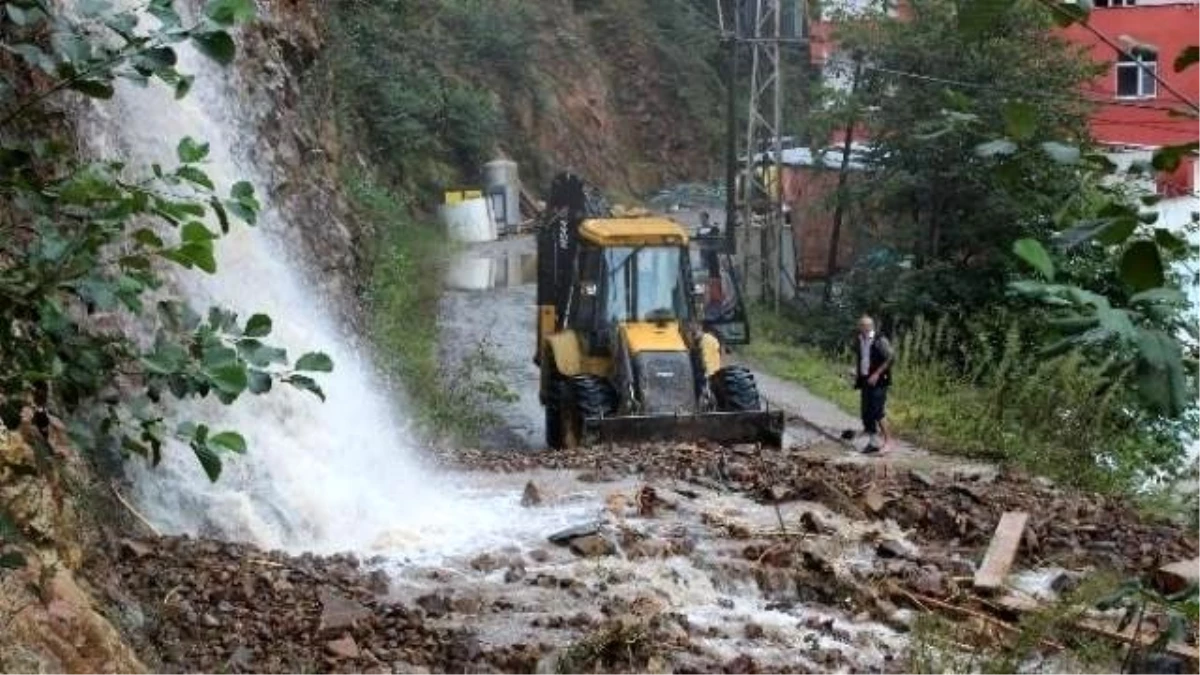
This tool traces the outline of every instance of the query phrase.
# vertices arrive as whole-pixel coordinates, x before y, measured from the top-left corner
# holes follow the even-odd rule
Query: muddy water
[[[639,517],[635,499],[642,485],[633,477],[602,483],[582,482],[569,472],[547,470],[517,474],[462,474],[482,492],[518,494],[526,481],[534,482],[543,501],[539,506],[524,508],[522,518],[547,525],[539,536],[515,537],[501,545],[487,546],[419,564],[379,563],[392,574],[395,598],[414,604],[434,593],[444,597],[455,613],[446,625],[461,624],[465,613],[485,646],[550,643],[562,647],[578,639],[588,624],[605,618],[602,608],[637,607],[656,613],[672,613],[680,617],[679,630],[691,646],[692,656],[674,654],[674,664],[725,662],[745,654],[769,671],[803,667],[823,671],[833,664],[856,671],[884,669],[894,666],[906,643],[905,637],[887,627],[824,605],[796,602],[798,591],[784,574],[762,589],[742,551],[751,542],[780,537],[779,520],[789,532],[799,533],[801,514],[811,512],[836,527],[837,535],[813,538],[813,551],[830,561],[837,575],[859,573],[877,563],[872,542],[885,537],[904,544],[903,534],[888,526],[847,522],[818,504],[797,501],[782,506],[779,512],[739,496],[668,481],[653,485],[659,500],[653,514]],[[617,543],[615,554],[586,558],[547,541],[555,522],[565,525],[599,524],[599,531]],[[731,526],[751,532],[751,540],[731,540],[723,533]],[[660,551],[663,555],[645,556],[647,550]]]

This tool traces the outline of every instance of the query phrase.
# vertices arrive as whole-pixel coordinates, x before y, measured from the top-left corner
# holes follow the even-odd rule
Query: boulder
[[[1200,579],[1200,558],[1190,560],[1180,561],[1163,566],[1156,571],[1153,578],[1155,586],[1166,593],[1171,594],[1181,591]]]
[[[597,534],[574,538],[569,543],[569,547],[572,552],[582,557],[598,557],[615,554],[616,550],[614,544],[606,538]]]
[[[338,658],[347,659],[357,659],[360,655],[360,651],[358,646],[353,637],[346,635],[338,639],[330,641],[325,644],[326,651],[331,655]]]
[[[342,630],[353,627],[359,622],[372,615],[372,611],[361,604],[328,587],[317,588],[317,596],[322,608],[319,627],[319,631],[323,633]]]

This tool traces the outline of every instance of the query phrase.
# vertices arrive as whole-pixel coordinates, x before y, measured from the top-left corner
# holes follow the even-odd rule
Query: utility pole
[[[736,104],[731,100],[728,105],[727,134],[727,184],[735,187],[727,193],[727,227],[733,225],[730,215],[739,214],[737,227],[748,228],[759,222],[760,234],[757,256],[747,246],[742,249],[743,276],[748,287],[754,275],[759,278],[760,297],[770,296],[775,310],[780,309],[781,281],[785,267],[781,242],[785,225],[783,198],[783,109],[784,105],[783,48],[785,44],[807,45],[807,0],[717,0],[723,40],[732,42],[729,52],[731,78],[727,84],[731,98],[738,83],[735,76],[743,45],[748,48],[750,65],[746,105],[746,125],[740,156],[734,147]],[[792,6],[796,25],[784,25],[784,8]],[[733,165],[741,159],[741,181],[733,176]],[[743,229],[745,242],[749,242],[749,230]]]

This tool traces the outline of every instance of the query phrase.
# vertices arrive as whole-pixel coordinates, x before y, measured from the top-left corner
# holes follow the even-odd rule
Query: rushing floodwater
[[[327,351],[336,363],[335,372],[319,379],[329,399],[324,405],[312,395],[281,385],[264,397],[245,396],[233,406],[203,404],[186,406],[178,415],[244,433],[251,449],[245,457],[227,456],[221,481],[210,484],[187,445],[173,443],[157,470],[130,461],[138,506],[165,532],[201,534],[294,550],[369,550],[405,554],[506,541],[530,530],[544,532],[567,514],[547,515],[552,522],[513,517],[519,495],[459,489],[420,465],[408,425],[355,341],[336,321],[279,234],[289,228],[288,215],[272,208],[248,144],[241,142],[238,105],[224,88],[223,74],[182,44],[180,70],[198,75],[192,95],[177,103],[166,86],[119,86],[114,100],[97,104],[84,117],[81,136],[97,157],[123,157],[130,166],[175,165],[175,144],[186,135],[212,144],[206,169],[223,194],[236,179],[253,182],[265,207],[258,228],[238,227],[218,244],[218,274],[179,273],[176,285],[199,311],[213,304],[235,309],[243,318],[260,311],[271,315],[275,325],[269,340],[287,348],[292,359],[309,350]]]

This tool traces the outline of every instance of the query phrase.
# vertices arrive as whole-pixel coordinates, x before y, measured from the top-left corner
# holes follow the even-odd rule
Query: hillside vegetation
[[[577,0],[570,2],[507,0],[362,0],[330,6],[329,47],[325,64],[342,128],[355,131],[356,140],[387,181],[428,203],[439,187],[476,179],[480,163],[504,154],[520,162],[524,181],[535,189],[556,171],[571,167],[614,192],[640,193],[675,179],[715,175],[718,171],[722,103],[719,48],[711,4],[692,0]]]

